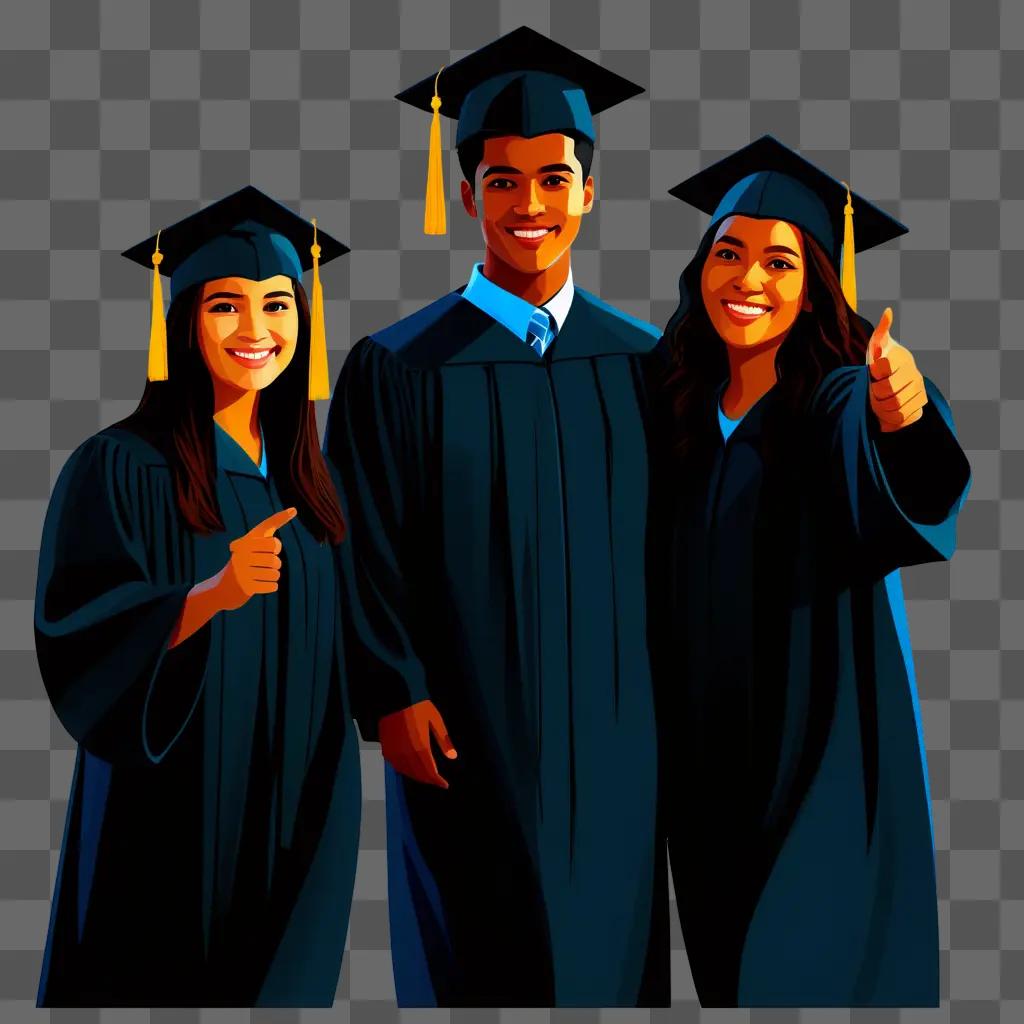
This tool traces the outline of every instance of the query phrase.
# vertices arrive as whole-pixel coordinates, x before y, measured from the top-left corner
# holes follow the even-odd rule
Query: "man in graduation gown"
[[[645,630],[644,570],[647,499],[646,402],[639,364],[660,333],[573,285],[569,248],[592,201],[593,114],[642,90],[525,27],[444,69],[436,83],[443,113],[457,118],[464,207],[481,222],[487,252],[466,286],[355,345],[341,373],[330,412],[326,449],[340,470],[350,519],[357,588],[346,600],[360,643],[352,668],[355,713],[365,736],[381,739],[386,768],[391,939],[398,1001],[401,1006],[631,1006],[669,1003],[666,869],[657,820],[657,745]],[[398,97],[426,111],[436,102],[433,76]],[[433,750],[447,754],[439,773]]]

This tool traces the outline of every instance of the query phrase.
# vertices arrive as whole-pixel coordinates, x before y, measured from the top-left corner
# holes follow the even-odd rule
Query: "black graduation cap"
[[[185,288],[205,281],[232,276],[258,281],[280,274],[299,280],[306,269],[314,272],[311,311],[310,398],[329,398],[322,290],[319,279],[319,265],[349,252],[348,247],[317,228],[315,221],[307,221],[253,186],[247,186],[162,230],[156,235],[122,252],[124,256],[140,265],[153,268],[152,309],[148,380],[167,380],[167,350],[160,273],[170,278],[172,300]]]
[[[303,271],[312,269],[314,261],[311,249],[315,239],[320,248],[319,263],[323,264],[350,251],[346,246],[253,186],[246,186],[166,228],[150,238],[124,251],[125,257],[147,268],[152,267],[158,239],[162,259],[159,263],[159,272],[171,278],[171,300],[189,285],[221,277],[235,276],[258,281],[280,273],[300,280]]]
[[[765,135],[670,189],[668,193],[711,215],[712,228],[727,216],[738,215],[785,220],[807,232],[826,250],[841,273],[844,292],[851,307],[857,308],[853,252],[867,250],[908,232],[908,228],[873,203],[850,191],[845,185],[770,135]],[[854,214],[856,218],[856,243],[853,230]]]
[[[458,120],[456,147],[478,136],[514,135],[530,138],[552,132],[592,141],[596,140],[592,116],[644,92],[643,88],[528,27],[523,25],[397,94],[395,98],[434,115],[431,128],[425,232],[444,234],[444,193],[441,173],[439,112]]]

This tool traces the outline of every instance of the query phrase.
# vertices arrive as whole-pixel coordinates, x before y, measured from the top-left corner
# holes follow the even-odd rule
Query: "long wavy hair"
[[[717,225],[712,224],[680,278],[680,304],[666,326],[664,335],[671,361],[664,383],[672,414],[675,453],[680,459],[710,448],[718,428],[714,413],[715,403],[730,374],[725,344],[711,323],[701,296],[701,273],[713,245]],[[805,249],[806,294],[812,309],[801,312],[776,353],[777,390],[783,408],[798,415],[806,406],[824,377],[839,366],[863,364],[872,328],[869,322],[856,314],[846,302],[837,274],[824,249],[807,232],[801,232]]]
[[[211,376],[201,352],[198,333],[202,284],[184,289],[172,302],[167,314],[168,380],[147,383],[137,409],[118,425],[149,437],[166,454],[172,470],[178,507],[191,530],[205,535],[224,529],[215,487],[214,391]],[[259,396],[259,420],[264,434],[268,467],[285,502],[296,507],[305,526],[321,542],[340,543],[347,531],[342,512],[320,445],[313,403],[308,397],[308,371],[310,344],[310,317],[307,298],[300,282],[292,279],[299,323],[296,352],[287,368]]]

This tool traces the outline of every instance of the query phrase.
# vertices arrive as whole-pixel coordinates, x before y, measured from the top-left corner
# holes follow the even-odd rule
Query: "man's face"
[[[584,178],[582,168],[575,154],[574,139],[560,134],[547,134],[531,138],[504,136],[485,140],[482,160],[476,172],[475,190],[466,182],[462,182],[462,199],[467,212],[474,218],[479,217],[486,246],[494,256],[521,273],[539,273],[554,264],[570,247],[578,235],[582,216],[592,209],[594,194],[593,177]]]

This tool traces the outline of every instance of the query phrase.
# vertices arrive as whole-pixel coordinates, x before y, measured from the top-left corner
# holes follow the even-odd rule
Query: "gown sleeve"
[[[179,737],[198,700],[208,644],[208,626],[169,652],[167,646],[193,580],[169,576],[156,580],[146,544],[156,535],[176,546],[178,531],[168,528],[166,504],[153,493],[154,484],[146,469],[123,443],[97,435],[73,453],[60,474],[48,508],[41,541],[34,619],[37,658],[47,693],[60,722],[80,746],[101,759],[159,761]],[[175,561],[173,550],[162,552],[166,564]]]
[[[395,366],[395,357],[370,339],[363,339],[352,349],[342,369],[331,405],[325,439],[325,453],[338,471],[343,506],[348,516],[350,553],[341,557],[347,672],[353,714],[365,739],[377,740],[379,718],[429,698],[424,667],[414,642],[415,595],[413,589],[415,546],[414,526],[418,516],[416,473],[421,472],[420,439],[414,428],[415,402],[402,367]]]
[[[830,374],[818,389],[811,406],[816,435],[824,438],[830,469],[832,508],[851,540],[850,556],[874,574],[884,574],[902,566],[949,559],[955,551],[956,519],[970,484],[970,465],[956,438],[950,407],[936,386],[925,378],[928,402],[919,421],[893,433],[883,433],[870,406],[867,367],[845,367]]]

